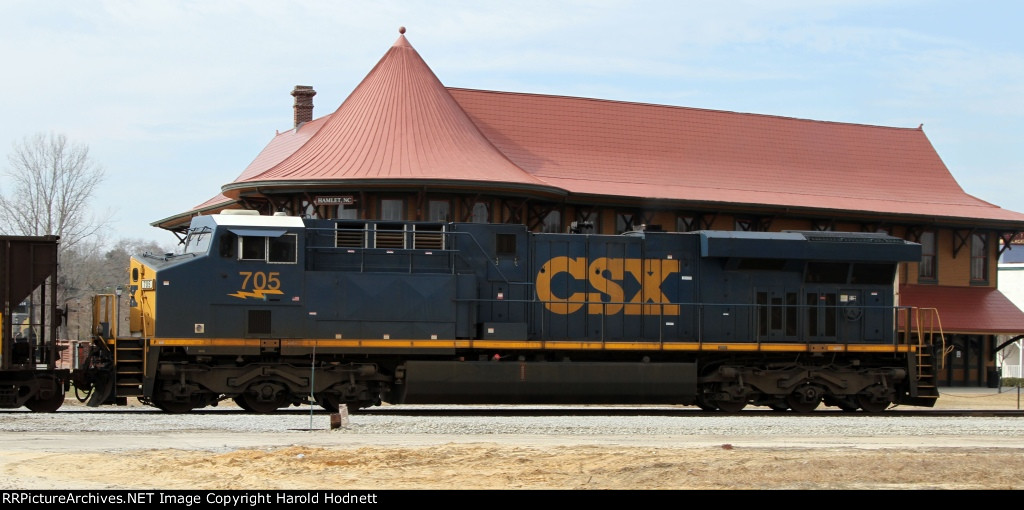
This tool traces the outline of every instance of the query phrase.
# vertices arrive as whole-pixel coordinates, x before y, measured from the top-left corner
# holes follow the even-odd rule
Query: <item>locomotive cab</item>
[[[186,235],[180,253],[159,255],[147,254],[131,258],[129,273],[129,329],[132,336],[163,338],[200,338],[214,336],[230,337],[243,325],[250,336],[271,334],[255,324],[244,323],[259,314],[250,311],[260,306],[233,306],[241,303],[271,306],[281,302],[286,291],[299,296],[302,288],[301,255],[298,248],[303,230],[302,220],[296,217],[229,214],[195,217]],[[209,299],[199,300],[194,296],[204,296]],[[162,316],[170,320],[157,321]]]

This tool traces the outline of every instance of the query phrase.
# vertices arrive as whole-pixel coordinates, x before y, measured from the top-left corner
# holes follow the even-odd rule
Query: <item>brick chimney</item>
[[[313,103],[312,98],[317,94],[311,86],[296,85],[291,94],[295,98],[294,105],[294,125],[297,129],[303,123],[311,121],[313,117]]]

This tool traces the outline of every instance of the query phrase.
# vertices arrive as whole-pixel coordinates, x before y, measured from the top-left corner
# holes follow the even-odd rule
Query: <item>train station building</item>
[[[938,309],[947,352],[938,383],[950,386],[994,386],[998,351],[1024,335],[1024,313],[997,289],[997,262],[1024,228],[1024,213],[1007,210],[964,193],[921,128],[887,127],[598,99],[446,87],[408,41],[402,29],[397,40],[339,107],[321,116],[314,115],[314,87],[294,87],[294,126],[277,133],[243,171],[225,170],[225,185],[210,200],[152,224],[182,235],[193,217],[236,208],[321,218],[519,223],[533,231],[617,234],[636,229],[665,231],[724,230],[759,231],[805,230],[883,232],[922,244],[922,262],[905,264],[899,274],[900,304]]]

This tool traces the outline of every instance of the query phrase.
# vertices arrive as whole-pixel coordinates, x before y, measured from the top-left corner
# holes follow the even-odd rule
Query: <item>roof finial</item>
[[[399,32],[400,34],[404,34],[406,30],[407,29],[403,26],[400,26],[399,28]]]

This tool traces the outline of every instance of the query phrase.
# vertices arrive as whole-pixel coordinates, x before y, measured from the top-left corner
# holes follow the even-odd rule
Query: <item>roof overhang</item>
[[[996,288],[988,287],[958,287],[931,285],[904,284],[900,286],[900,305],[937,309],[943,333],[972,334],[1002,334],[1013,335],[1024,334],[1024,313],[1008,298]]]
[[[374,187],[395,189],[405,187],[420,189],[427,186],[433,189],[451,188],[455,189],[496,190],[507,192],[531,193],[541,195],[563,197],[567,194],[565,190],[551,186],[542,186],[533,184],[497,181],[482,181],[435,179],[406,179],[390,178],[388,179],[340,179],[318,180],[288,180],[233,182],[223,186],[221,190],[224,195],[236,200],[250,193],[266,194],[271,193],[298,193],[314,191],[318,189],[350,189],[358,187]]]

